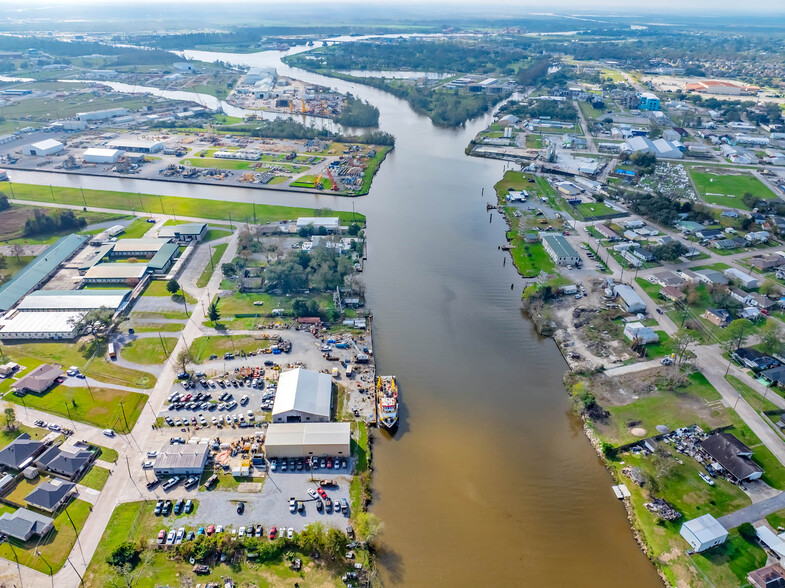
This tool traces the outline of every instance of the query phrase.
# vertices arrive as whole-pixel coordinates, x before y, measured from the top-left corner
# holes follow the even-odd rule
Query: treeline
[[[375,131],[359,136],[342,135],[325,129],[318,129],[306,126],[290,118],[263,121],[258,125],[241,125],[219,126],[218,130],[230,132],[248,132],[255,137],[294,139],[320,139],[346,143],[356,143],[372,145],[389,146],[395,146],[395,137],[389,133],[381,131]]]
[[[49,234],[61,231],[78,231],[83,230],[87,223],[85,219],[81,217],[77,217],[73,210],[57,210],[52,212],[51,216],[40,209],[35,208],[33,217],[26,219],[24,227],[24,235],[28,236],[44,234]]]
[[[527,117],[536,118],[548,118],[559,121],[567,121],[572,122],[577,120],[578,116],[578,112],[572,102],[566,101],[542,100],[527,100],[529,101],[513,102],[509,103],[501,108],[500,111],[506,114],[513,114],[523,119]]]
[[[395,39],[335,44],[324,50],[316,50],[308,55],[320,58],[323,68],[331,70],[403,70],[470,73],[489,73],[500,72],[514,76],[521,62],[528,61],[531,54],[532,41],[517,39],[496,39],[491,42],[483,39],[447,40]],[[306,59],[291,59],[299,64]]]
[[[631,211],[665,226],[674,226],[677,221],[682,219],[680,215],[686,214],[686,220],[701,222],[708,220],[713,222],[715,217],[695,206],[689,201],[681,202],[656,193],[648,194],[630,193],[625,196]]]
[[[138,49],[127,47],[119,47],[100,43],[79,41],[67,42],[42,37],[28,36],[0,36],[0,51],[17,51],[26,54],[30,48],[34,48],[43,53],[60,58],[75,58],[90,55],[98,55],[114,57],[110,62],[116,65],[135,65],[166,64],[181,60],[178,56],[167,51]]]
[[[378,108],[364,101],[355,98],[349,95],[339,117],[335,119],[339,124],[352,127],[373,127],[378,126],[379,118],[379,112]]]

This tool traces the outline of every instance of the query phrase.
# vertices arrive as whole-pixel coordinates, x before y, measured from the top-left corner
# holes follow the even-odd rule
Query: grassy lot
[[[118,236],[118,239],[131,239],[142,238],[154,225],[146,221],[146,219],[141,218],[137,218],[125,228],[125,231]]]
[[[230,159],[226,159],[204,158],[198,157],[196,158],[181,159],[180,164],[185,165],[190,165],[194,167],[205,168],[214,168],[234,170],[242,170],[250,168],[255,162]]]
[[[96,490],[101,491],[105,485],[110,475],[110,471],[104,467],[94,465],[82,479],[77,483]]]
[[[230,321],[233,315],[242,314],[259,314],[265,316],[272,316],[271,311],[275,309],[283,309],[285,315],[291,313],[293,297],[281,296],[275,296],[264,293],[245,293],[235,292],[229,296],[222,297],[219,306],[222,317],[220,323],[224,324]],[[333,308],[332,296],[328,294],[310,294],[302,298],[317,301],[321,309],[328,310]],[[256,306],[252,303],[256,301],[262,301],[262,305]]]
[[[212,249],[212,254],[209,262],[201,274],[197,281],[197,286],[201,288],[206,286],[213,274],[215,269],[219,269],[220,260],[229,244],[224,243],[216,246]]]
[[[212,492],[217,490],[232,491],[236,491],[240,483],[258,483],[263,485],[266,479],[265,477],[235,477],[230,473],[224,472],[223,468],[214,469],[208,465],[205,469],[201,477],[199,491],[202,492]],[[214,474],[218,474],[218,482],[208,490],[203,486],[207,479]]]
[[[114,449],[103,446],[93,443],[90,444],[96,447],[100,448],[101,452],[98,458],[109,463],[113,462],[117,460],[119,456],[118,452]]]
[[[238,353],[243,350],[248,352],[269,347],[269,341],[251,336],[242,336],[220,335],[218,336],[209,336],[197,337],[192,343],[190,348],[191,354],[195,363],[200,363],[208,359],[210,355],[214,354],[222,357],[224,353],[231,352]]]
[[[599,217],[604,217],[610,215],[619,215],[624,214],[602,202],[593,202],[589,203],[583,203],[573,208],[585,219],[588,220]]]
[[[282,220],[289,220],[303,216],[323,216],[325,212],[321,209],[253,204],[204,199],[193,199],[167,196],[143,195],[131,192],[119,192],[103,190],[81,190],[76,188],[60,187],[52,187],[54,198],[49,186],[9,183],[8,186],[13,198],[29,201],[51,202],[83,206],[82,193],[88,206],[125,211],[131,209],[143,211],[157,211],[163,208],[168,214],[198,218],[225,220],[231,218],[236,221],[254,218],[254,211],[257,223],[275,222]],[[354,217],[359,222],[364,222],[364,215],[341,211],[329,211],[328,216],[338,215],[344,223],[350,223]]]
[[[659,300],[659,295],[661,288],[660,284],[655,284],[650,282],[643,277],[636,278],[636,282],[655,302]]]
[[[543,149],[543,139],[541,135],[527,134],[525,142],[525,146],[530,149]]]
[[[207,242],[226,237],[230,236],[232,233],[230,230],[216,229],[209,228],[202,242]]]
[[[772,191],[759,180],[750,174],[745,173],[730,175],[690,170],[692,178],[702,198],[708,203],[736,209],[750,210],[741,200],[745,193],[750,193],[764,199],[776,199]]]
[[[106,359],[106,346],[102,343],[93,354],[95,348],[92,342],[82,339],[80,343],[41,342],[37,343],[8,343],[3,346],[4,353],[14,361],[29,369],[35,368],[43,363],[56,363],[67,368],[72,365],[78,366],[85,375],[107,384],[116,384],[145,389],[154,387],[155,382],[153,376],[148,373],[119,366]],[[0,383],[0,392],[8,390],[13,380],[7,379]],[[22,375],[26,370],[22,370],[16,376]]]
[[[740,394],[752,407],[759,411],[778,410],[779,407],[749,386],[738,378],[732,375],[726,375],[725,378]]]
[[[158,312],[136,311],[132,311],[130,315],[131,320],[159,320],[163,319],[180,320],[186,321],[190,316],[190,311],[187,315],[185,312]]]
[[[176,322],[168,323],[140,323],[131,321],[127,326],[134,328],[135,332],[139,333],[154,332],[178,332],[182,331],[185,325],[182,323],[174,323]]]
[[[182,298],[181,294],[173,295],[167,290],[167,281],[163,280],[152,280],[146,288],[142,296],[151,296],[170,297],[182,303]],[[185,295],[185,299],[188,304],[195,304],[196,300],[195,298],[183,290],[181,290]]]
[[[111,428],[121,433],[128,433],[138,418],[147,399],[147,395],[134,392],[112,389],[91,387],[91,389],[59,385],[40,397],[33,395],[19,397],[14,394],[6,394],[5,400],[21,406],[25,406],[77,421],[86,423],[101,428]],[[126,428],[123,410],[128,423]]]
[[[10,209],[0,212],[0,241],[10,244],[18,243],[27,244],[49,244],[61,237],[73,233],[69,230],[25,236],[24,231],[24,225],[26,220],[33,217],[36,209],[41,210],[45,213],[50,214],[54,211],[33,206],[19,205],[13,204]],[[77,212],[77,216],[85,219],[88,225],[98,223],[123,219],[128,217],[114,213],[92,212]]]
[[[289,185],[296,187],[316,188],[316,184],[317,176],[313,175],[303,175]],[[332,188],[332,182],[327,176],[323,176],[320,181],[322,184],[324,190],[328,190]]]
[[[76,499],[69,504],[66,510],[61,511],[54,519],[54,529],[43,538],[33,537],[29,542],[21,542],[15,539],[10,539],[13,549],[6,543],[0,544],[0,556],[12,562],[16,561],[14,551],[18,557],[20,564],[46,574],[50,571],[44,560],[50,564],[53,573],[57,573],[63,566],[76,541],[77,533],[74,529],[74,525],[80,533],[90,513],[90,507],[89,503]],[[42,557],[35,556],[36,549],[40,552]],[[6,512],[11,512],[10,507]]]
[[[261,564],[252,564],[248,562],[211,565],[211,574],[196,578],[191,571],[193,566],[188,562],[169,558],[166,552],[155,549],[153,559],[134,585],[140,588],[150,588],[163,585],[172,586],[219,581],[221,577],[231,577],[237,586],[271,586],[292,585],[296,580],[302,586],[330,586],[337,585],[335,574],[339,575],[344,568],[334,571],[295,550],[293,554],[303,560],[303,571],[296,573],[291,570],[286,560],[282,558]],[[154,501],[121,504],[116,507],[84,576],[86,588],[94,588],[112,585],[113,581],[106,558],[119,544],[126,541],[152,543],[159,530],[166,527],[166,521],[153,515]]]
[[[676,351],[676,344],[665,331],[655,331],[659,337],[659,342],[650,344],[646,346],[646,355],[648,359],[653,359],[673,355]]]
[[[4,447],[23,433],[29,434],[32,439],[40,440],[47,435],[51,431],[36,427],[30,427],[20,423],[17,423],[15,428],[11,430],[5,427],[0,428],[0,446]]]
[[[391,149],[392,147],[382,146],[380,147],[376,147],[376,156],[370,159],[364,173],[361,184],[361,188],[357,194],[366,194],[369,192],[374,176],[378,170],[387,154]]]
[[[121,356],[130,362],[147,365],[159,365],[166,361],[177,343],[178,339],[171,337],[151,337],[147,338],[139,338],[123,345],[120,352]]]
[[[650,434],[654,434],[657,425],[664,424],[672,430],[698,423],[705,431],[729,424],[727,410],[719,402],[721,397],[701,373],[697,372],[689,375],[689,385],[678,389],[663,389],[640,397],[626,404],[606,406],[610,416],[606,421],[592,423],[602,440],[617,446],[632,442],[636,439],[629,431],[628,422],[639,422],[636,426],[646,429]]]

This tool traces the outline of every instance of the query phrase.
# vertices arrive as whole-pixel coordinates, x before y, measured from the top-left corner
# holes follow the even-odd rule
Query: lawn
[[[157,332],[178,332],[182,331],[185,325],[182,323],[171,322],[167,323],[160,323],[152,322],[140,323],[132,321],[128,326],[134,329],[136,333]]]
[[[527,134],[526,137],[525,144],[526,148],[533,149],[543,149],[543,139],[541,135]]]
[[[230,236],[233,233],[230,230],[216,229],[209,228],[202,242],[207,242],[226,237]]]
[[[603,440],[617,446],[632,442],[636,439],[630,432],[629,422],[638,422],[635,426],[644,428],[651,434],[655,433],[657,425],[664,424],[672,430],[698,423],[705,431],[729,424],[728,410],[720,404],[720,395],[699,371],[690,375],[688,385],[678,389],[661,389],[638,398],[626,404],[607,406],[603,407],[611,414],[605,421],[591,421],[598,435]]]
[[[216,268],[218,268],[221,259],[228,245],[226,242],[215,246],[212,250],[210,261],[201,274],[196,283],[198,287],[202,288],[206,286],[213,274]]]
[[[248,169],[256,162],[229,159],[202,158],[199,157],[180,160],[180,164],[185,165],[190,165],[194,167],[205,168],[213,168],[233,170],[243,170]]]
[[[220,468],[215,469],[208,465],[203,472],[200,481],[199,492],[212,492],[217,490],[232,491],[236,491],[240,483],[256,483],[263,485],[266,479],[265,477],[236,477]],[[204,487],[204,483],[215,473],[218,477],[218,481],[208,490]]]
[[[67,368],[72,365],[79,367],[87,376],[107,384],[114,384],[145,389],[152,388],[155,383],[153,376],[148,373],[119,366],[106,359],[106,345],[102,343],[96,349],[93,342],[84,342],[80,343],[41,342],[37,343],[6,343],[3,347],[3,352],[14,361],[29,369],[35,368],[43,363],[56,363]],[[13,379],[6,379],[0,385],[0,392],[8,390]],[[26,370],[21,370],[16,376],[22,375]]]
[[[115,462],[119,456],[118,452],[114,449],[103,446],[93,443],[91,445],[98,448],[102,451],[101,452],[98,458],[103,461],[110,462]]]
[[[190,350],[194,363],[200,363],[208,359],[210,355],[214,354],[221,357],[228,352],[238,353],[242,351],[248,352],[269,347],[269,341],[258,338],[253,336],[241,335],[234,336],[230,335],[217,335],[215,336],[207,336],[197,337],[191,344]]]
[[[225,220],[230,218],[236,221],[249,220],[255,218],[257,223],[275,222],[305,216],[313,217],[338,215],[344,223],[350,223],[354,218],[363,223],[365,219],[364,215],[347,211],[331,211],[327,213],[322,209],[255,204],[248,202],[234,202],[219,200],[147,195],[130,192],[122,192],[64,187],[54,187],[50,193],[50,186],[27,184],[9,183],[8,188],[13,198],[28,201],[52,202],[73,205],[83,206],[82,193],[87,206],[118,210],[156,211],[163,210],[168,214],[198,218]]]
[[[749,386],[738,378],[732,375],[726,375],[725,378],[736,390],[755,410],[760,411],[778,410],[779,407]]]
[[[649,359],[653,359],[672,355],[676,353],[676,344],[665,331],[655,331],[659,337],[659,342],[646,345],[646,357]]]
[[[512,241],[513,248],[511,252],[515,266],[524,277],[535,277],[542,272],[551,273],[556,269],[553,260],[545,250],[542,242],[532,243],[525,243],[524,238],[517,236]]]
[[[217,582],[224,577],[231,577],[237,586],[289,586],[297,582],[302,586],[337,586],[337,579],[330,574],[330,570],[294,550],[294,555],[303,560],[303,570],[298,573],[293,572],[284,558],[261,564],[253,564],[243,561],[230,564],[213,564],[209,575],[196,578],[191,571],[193,566],[189,562],[170,559],[165,551],[154,550],[154,557],[134,585],[139,588],[151,588],[164,585],[172,586],[191,585],[198,583]],[[84,575],[85,587],[90,588],[117,585],[105,561],[108,555],[120,544],[126,541],[135,542],[142,541],[150,545],[160,529],[167,527],[167,520],[153,516],[154,501],[121,504],[116,507]]]
[[[105,485],[110,475],[110,471],[103,467],[94,465],[82,479],[78,481],[78,483],[85,486],[96,490],[101,491]]]
[[[316,184],[317,176],[311,175],[304,175],[291,183],[290,185],[294,187],[317,188]],[[332,189],[332,181],[325,176],[322,176],[320,180],[322,187],[321,189],[328,190]]]
[[[77,531],[81,532],[90,513],[90,504],[76,498],[54,518],[54,530],[41,539],[34,537],[29,542],[21,542],[15,539],[10,539],[13,548],[6,543],[0,544],[0,556],[12,562],[16,561],[15,554],[19,559],[20,564],[46,574],[50,573],[49,565],[56,574],[65,564],[68,556],[76,541]],[[41,557],[35,555],[36,550],[40,553]]]
[[[142,296],[151,296],[170,297],[182,303],[182,297],[180,294],[172,295],[167,289],[168,282],[164,280],[152,280],[146,288]],[[190,304],[196,304],[196,299],[185,291],[181,290],[185,295],[186,302]]]
[[[702,172],[691,170],[690,174],[702,198],[708,203],[743,210],[749,210],[742,200],[745,193],[750,193],[763,199],[776,199],[775,194],[762,182],[750,174],[745,173],[735,174],[716,174],[708,172]]]
[[[0,430],[0,446],[4,447],[23,433],[27,433],[33,439],[40,440],[51,432],[48,430],[36,427],[31,427],[17,422],[14,429],[10,430],[4,426]]]
[[[636,278],[636,283],[650,296],[656,303],[659,299],[659,295],[661,288],[660,284],[655,284],[641,277]]]
[[[625,216],[628,214],[619,211],[602,202],[591,202],[589,203],[583,203],[575,207],[575,210],[586,220],[590,220],[601,217],[604,218],[612,215]]]
[[[91,387],[91,389],[58,385],[42,396],[28,395],[21,397],[9,393],[3,398],[18,405],[36,409],[76,421],[83,422],[103,429],[110,428],[122,433],[128,433],[134,426],[148,397],[144,394],[121,390]]]
[[[767,558],[766,553],[758,543],[750,543],[739,535],[737,530],[733,530],[724,544],[713,549],[692,555],[692,560],[695,564],[708,578],[714,586],[744,586],[749,585],[746,579],[748,573],[765,565]]]
[[[138,218],[126,227],[124,232],[118,235],[118,239],[131,239],[142,238],[154,225],[146,221],[146,219]]]
[[[149,365],[158,365],[164,363],[171,353],[177,343],[178,339],[171,337],[149,337],[147,338],[137,338],[122,346],[120,353],[124,359],[133,363]]]

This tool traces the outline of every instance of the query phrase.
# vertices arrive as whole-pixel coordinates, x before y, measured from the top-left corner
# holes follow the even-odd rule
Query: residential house
[[[652,277],[652,281],[664,287],[667,286],[672,286],[677,287],[681,286],[685,283],[685,279],[674,272],[666,270],[655,274]]]
[[[23,499],[29,505],[48,512],[55,512],[62,506],[66,504],[71,497],[76,494],[76,486],[74,483],[58,480],[44,481],[36,487],[33,491]]]
[[[785,386],[785,366],[779,366],[760,372],[760,376],[766,380],[772,385],[777,385],[781,387]]]
[[[738,211],[734,210],[726,210],[721,213],[722,217],[735,219],[739,217],[739,215]]]
[[[63,449],[59,446],[53,446],[45,451],[36,459],[34,463],[39,470],[43,472],[48,472],[72,481],[79,479],[89,468],[96,456],[96,452],[76,449]]]
[[[773,564],[760,568],[749,573],[746,577],[753,588],[785,588],[785,569],[778,562]]]
[[[780,364],[777,360],[751,347],[738,347],[731,355],[739,364],[744,366],[757,372],[775,367]]]
[[[677,302],[686,299],[686,295],[683,291],[676,287],[672,286],[663,286],[660,292],[660,296],[668,299],[674,302]]]
[[[27,433],[23,433],[0,451],[0,465],[15,470],[21,470],[33,463],[34,459],[44,451],[46,447],[44,443],[34,440]]]
[[[756,269],[763,272],[777,268],[785,264],[785,257],[778,255],[769,255],[765,256],[755,256],[749,260],[750,265]]]
[[[11,513],[5,512],[0,517],[0,534],[15,538],[20,541],[29,541],[33,535],[43,536],[50,532],[54,527],[54,523],[53,519],[23,508],[20,508]]]
[[[722,238],[712,242],[712,247],[719,250],[728,250],[736,248],[736,242],[730,239],[726,239]]]
[[[709,240],[721,238],[722,234],[722,230],[718,229],[709,229],[703,228],[695,232],[695,234],[698,238],[703,239]]]
[[[724,309],[719,309],[707,308],[705,312],[701,316],[713,324],[724,328],[730,321],[730,315],[728,311]]]
[[[23,395],[27,393],[40,394],[47,391],[64,373],[60,367],[50,364],[43,364],[33,370],[28,374],[21,378],[11,385],[12,390],[19,394]]]
[[[752,304],[762,310],[770,310],[777,306],[777,302],[772,300],[767,297],[756,292],[751,292],[750,297]]]
[[[720,472],[724,469],[734,478],[740,482],[758,479],[762,476],[764,469],[751,459],[754,452],[731,433],[716,433],[699,444],[702,450],[706,452],[717,464],[707,463],[708,468]]]
[[[707,284],[714,284],[727,285],[729,281],[727,277],[722,273],[718,271],[709,269],[703,269],[695,272],[697,275],[699,280]]]
[[[768,241],[770,237],[770,232],[761,230],[763,231],[757,231],[751,232],[745,235],[745,239],[750,243],[764,243]]]
[[[676,271],[683,277],[685,281],[691,284],[694,284],[701,281],[697,273],[691,270],[687,269],[681,269]]]
[[[747,319],[754,322],[760,319],[762,314],[758,308],[751,306],[742,309],[738,314],[739,318]]]
[[[759,285],[758,279],[735,268],[729,268],[722,273],[729,279],[739,283],[743,288],[750,289],[756,289]]]
[[[729,292],[731,297],[735,300],[744,305],[750,305],[752,300],[749,293],[735,287],[731,288]]]
[[[655,332],[653,328],[644,326],[641,322],[633,322],[627,323],[624,330],[624,336],[631,341],[638,339],[643,345],[659,342],[659,335]]]

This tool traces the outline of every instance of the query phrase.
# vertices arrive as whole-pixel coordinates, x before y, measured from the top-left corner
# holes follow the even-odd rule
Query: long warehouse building
[[[351,424],[347,422],[327,423],[320,423],[273,423],[268,426],[265,442],[265,452],[268,459],[275,458],[295,458],[313,456],[333,456],[350,457]]]

